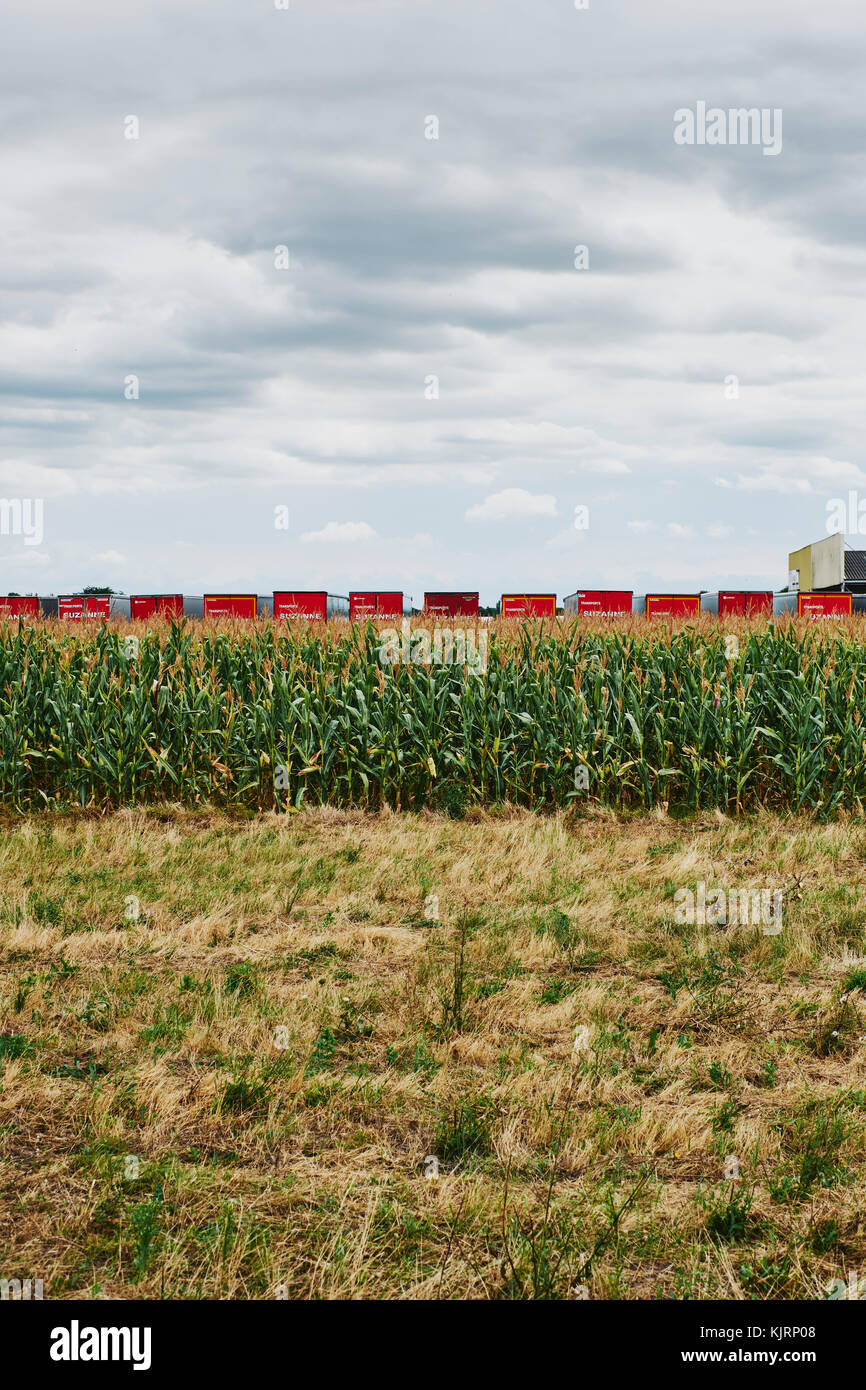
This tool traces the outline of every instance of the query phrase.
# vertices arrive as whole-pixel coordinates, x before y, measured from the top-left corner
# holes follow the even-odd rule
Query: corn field
[[[0,625],[0,802],[20,813],[43,806],[109,807],[163,801],[287,809],[307,804],[409,809],[434,806],[458,815],[473,804],[513,803],[536,808],[597,804],[621,810],[654,808],[746,810],[760,806],[830,813],[866,804],[866,652],[852,628],[733,624],[738,650],[712,620],[679,630],[637,623],[612,631],[570,622],[491,626],[487,671],[476,672],[459,665],[382,664],[377,632],[344,624],[295,629],[241,625],[213,630],[182,624],[61,632],[54,626]]]

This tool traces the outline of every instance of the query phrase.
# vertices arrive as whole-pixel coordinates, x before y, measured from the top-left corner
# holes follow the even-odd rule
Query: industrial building
[[[866,595],[866,551],[846,548],[844,535],[840,532],[788,554],[789,588],[802,592],[824,592],[835,591]]]

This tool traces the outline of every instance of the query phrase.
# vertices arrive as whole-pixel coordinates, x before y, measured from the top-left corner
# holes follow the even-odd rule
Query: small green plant
[[[440,1068],[440,1065],[431,1054],[423,1041],[417,1041],[412,1051],[389,1045],[386,1050],[386,1060],[388,1065],[401,1072],[417,1072],[422,1074],[425,1080],[429,1080]]]
[[[255,995],[258,990],[258,981],[255,969],[251,963],[246,961],[229,964],[225,970],[225,988],[227,993],[236,995],[238,999],[246,999]]]
[[[429,1023],[433,1034],[440,1039],[461,1033],[466,1025],[466,1001],[473,996],[470,986],[470,965],[467,947],[476,930],[476,920],[464,913],[444,941],[437,934],[428,944],[418,982],[432,993],[438,1002],[440,1016]]]
[[[305,1069],[305,1076],[310,1077],[331,1069],[336,1055],[337,1039],[333,1030],[327,1027],[322,1027],[319,1032],[315,1041]]]
[[[774,1260],[765,1255],[755,1263],[745,1263],[740,1266],[740,1277],[746,1291],[754,1298],[769,1299],[781,1298],[787,1286],[791,1275],[791,1259],[786,1253]]]
[[[793,1169],[768,1183],[771,1198],[778,1203],[804,1201],[816,1187],[832,1188],[845,1174],[845,1166],[840,1157],[840,1150],[852,1131],[853,1125],[844,1110],[848,1097],[843,1097],[833,1104],[823,1101],[809,1101],[801,1114],[793,1119],[778,1122],[776,1128],[781,1134],[784,1147],[793,1161]]]
[[[754,1192],[746,1187],[742,1187],[725,1192],[719,1196],[715,1194],[708,1195],[702,1194],[698,1197],[699,1204],[704,1207],[707,1214],[706,1226],[709,1233],[722,1243],[742,1243],[748,1238],[750,1225],[750,1214],[754,1199]]]
[[[541,993],[540,998],[540,1003],[552,1005],[558,1004],[575,991],[576,986],[573,981],[557,977],[553,977],[547,980]]]
[[[250,1079],[242,1075],[229,1081],[225,1086],[222,1094],[220,1108],[227,1111],[240,1112],[255,1111],[266,1107],[269,1100],[269,1090],[267,1084],[261,1079]]]
[[[28,1039],[21,1034],[0,1035],[0,1059],[15,1060],[25,1055],[29,1049]]]
[[[713,1087],[720,1090],[728,1089],[733,1083],[733,1077],[729,1070],[718,1060],[714,1060],[709,1063],[708,1072],[709,1078]]]
[[[38,977],[35,972],[31,972],[17,979],[15,991],[12,998],[12,1009],[14,1013],[20,1013],[23,1009],[32,988]]]
[[[354,1042],[373,1035],[373,1025],[368,1022],[361,1016],[358,1006],[348,999],[342,1001],[339,1025],[337,1035],[339,1042]]]
[[[810,1227],[808,1238],[809,1247],[816,1255],[823,1256],[835,1248],[840,1243],[840,1235],[836,1221],[832,1219],[826,1219]]]
[[[835,1055],[845,1055],[855,1047],[861,1027],[862,1021],[859,1013],[850,997],[844,993],[828,1007],[820,1013],[809,1039],[811,1049],[818,1057],[827,1057]]]
[[[675,1000],[679,989],[685,985],[688,978],[684,969],[681,967],[675,970],[664,970],[660,972],[657,978],[664,987],[665,991],[671,998]]]
[[[756,1084],[763,1088],[773,1088],[777,1085],[778,1077],[778,1063],[773,1059],[769,1059],[764,1062],[756,1080]]]
[[[541,921],[540,930],[542,934],[553,939],[555,943],[557,951],[565,955],[571,962],[581,942],[581,933],[568,914],[557,908],[552,908]]]
[[[157,1006],[154,1015],[154,1022],[141,1030],[141,1036],[144,1041],[165,1044],[177,1043],[182,1040],[190,1020],[190,1015],[182,1012],[176,1004]]]
[[[78,1013],[78,1018],[94,1031],[99,1032],[107,1031],[111,1023],[112,1015],[111,1002],[107,994],[101,990],[90,995],[85,1005]]]
[[[437,792],[437,808],[442,811],[450,818],[456,820],[461,820],[465,817],[468,803],[468,793],[466,787],[457,782],[448,782]]]
[[[160,1217],[163,1204],[162,1187],[158,1185],[151,1200],[134,1206],[130,1214],[130,1223],[133,1253],[133,1262],[136,1276],[140,1278],[145,1274],[161,1240]]]
[[[447,1162],[463,1158],[469,1154],[484,1154],[490,1152],[491,1136],[491,1126],[495,1111],[492,1101],[485,1096],[458,1102],[441,1115],[436,1127],[432,1150],[442,1161]]]
[[[28,900],[28,908],[38,923],[43,925],[58,926],[62,920],[63,916],[63,899],[58,900],[51,897],[43,897],[34,893]]]
[[[744,1105],[731,1098],[717,1105],[712,1117],[712,1129],[715,1134],[728,1134],[732,1130],[738,1115],[746,1109]]]

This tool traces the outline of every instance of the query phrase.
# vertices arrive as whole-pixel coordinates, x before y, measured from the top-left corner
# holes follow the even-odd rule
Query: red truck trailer
[[[34,618],[39,617],[39,601],[37,596],[31,596],[9,595],[10,596],[0,596],[0,618],[6,617],[15,618],[21,617]]]
[[[327,621],[328,598],[327,591],[275,591],[273,595],[273,617],[277,620]]]
[[[555,594],[503,594],[501,598],[500,613],[503,618],[530,617],[556,617],[557,600]]]
[[[453,592],[440,591],[442,592],[425,592],[424,601],[424,613],[430,616],[443,617],[477,617],[479,605],[479,593]]]
[[[501,617],[556,617],[556,594],[503,594],[499,604],[499,612]]]
[[[853,597],[852,593],[829,592],[827,593],[798,593],[797,610],[798,616],[807,616],[813,619],[830,618],[851,614],[853,605]]]
[[[566,614],[606,617],[617,617],[632,613],[633,591],[595,590],[584,590],[567,596],[564,600],[564,609]]]
[[[697,616],[700,612],[700,594],[685,595],[659,594],[646,595],[646,602],[645,613],[647,618]]]
[[[69,595],[58,597],[58,616],[63,621],[108,620],[110,612],[110,595]]]
[[[771,616],[773,611],[773,591],[718,591],[718,616]]]
[[[257,594],[224,594],[207,594],[203,595],[204,613],[205,619],[215,619],[229,617],[248,619],[255,619],[257,614]]]
[[[165,594],[158,595],[130,595],[130,618],[134,620],[155,617],[174,617],[181,618],[183,614],[183,596],[178,594],[169,595]]]
[[[395,591],[355,591],[349,593],[349,616],[351,621],[381,618],[401,618],[403,614],[403,593]]]

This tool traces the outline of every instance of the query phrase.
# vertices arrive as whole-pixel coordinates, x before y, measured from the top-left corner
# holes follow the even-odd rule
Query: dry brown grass
[[[42,1277],[48,1297],[570,1297],[581,1283],[597,1298],[817,1297],[834,1276],[865,1266],[863,999],[866,945],[862,826],[765,817],[753,820],[535,816],[514,811],[465,819],[324,811],[250,819],[183,811],[33,818],[4,829],[0,852],[0,1277]],[[724,887],[783,886],[784,931],[768,937],[759,926],[688,926],[675,922],[672,893],[701,879]],[[724,1180],[727,1156],[739,1157],[740,1179]],[[439,1157],[440,1177],[424,1178],[425,1156]]]

